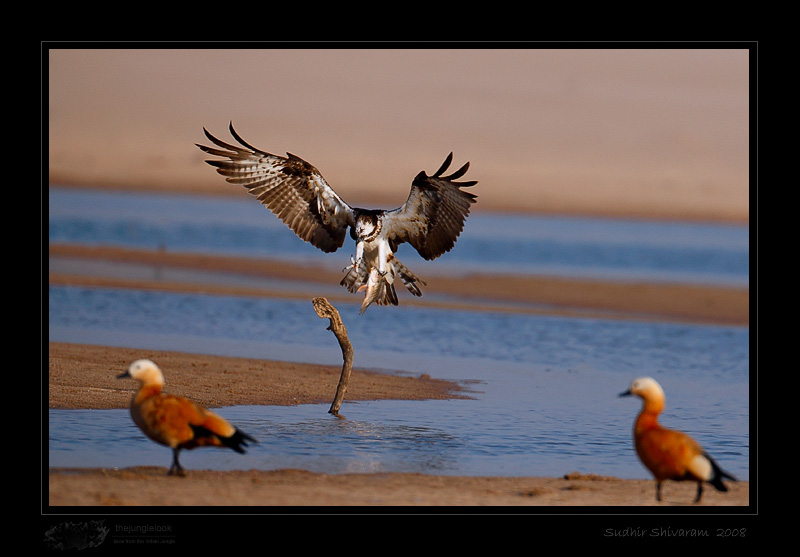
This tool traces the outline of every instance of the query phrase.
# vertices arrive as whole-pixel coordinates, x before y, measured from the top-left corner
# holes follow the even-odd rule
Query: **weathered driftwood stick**
[[[348,338],[346,329],[340,316],[338,310],[323,297],[317,297],[313,299],[313,305],[317,315],[321,318],[328,318],[330,323],[327,329],[332,331],[338,340],[343,356],[343,364],[342,371],[333,402],[328,412],[337,416],[343,400],[344,394],[347,388],[352,368],[354,350]]]

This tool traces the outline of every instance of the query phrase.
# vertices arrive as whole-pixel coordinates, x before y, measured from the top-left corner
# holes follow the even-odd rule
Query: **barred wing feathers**
[[[393,241],[397,244],[408,241],[424,259],[432,260],[451,250],[463,229],[464,223],[477,196],[461,189],[475,185],[478,181],[455,182],[466,173],[469,167],[468,162],[450,175],[442,176],[452,162],[453,155],[451,152],[439,169],[430,177],[423,170],[414,178],[408,199],[400,208],[387,212],[384,223],[392,229]]]
[[[222,149],[196,144],[200,149],[209,154],[224,158],[206,161],[231,183],[242,185],[266,207],[275,214],[302,239],[325,252],[334,252],[343,245],[347,230],[354,222],[353,210],[333,190],[314,166],[297,156],[287,153],[287,157],[277,156],[252,147],[238,135],[231,124],[229,129],[231,134],[240,146],[231,145],[218,139],[204,129],[205,134],[209,140]]]

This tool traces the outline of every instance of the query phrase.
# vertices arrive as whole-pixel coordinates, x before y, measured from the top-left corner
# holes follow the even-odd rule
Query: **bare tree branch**
[[[345,392],[347,388],[352,368],[354,352],[352,345],[349,340],[346,329],[338,311],[325,297],[315,297],[313,300],[313,305],[317,315],[321,318],[328,318],[330,323],[327,329],[332,331],[338,340],[343,356],[343,364],[342,371],[333,402],[329,410],[329,413],[337,416],[342,403]]]

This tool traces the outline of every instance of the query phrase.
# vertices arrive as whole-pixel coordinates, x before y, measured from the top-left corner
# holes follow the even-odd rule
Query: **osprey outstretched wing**
[[[333,252],[342,246],[348,227],[354,226],[354,212],[330,187],[316,168],[302,159],[289,153],[287,158],[270,154],[252,147],[240,138],[231,124],[230,133],[242,146],[230,145],[219,140],[204,129],[206,136],[225,151],[197,144],[201,150],[212,155],[229,158],[226,160],[207,160],[229,182],[243,186],[294,231],[299,237],[325,252]]]
[[[458,182],[453,181],[465,175],[469,167],[469,162],[465,163],[460,169],[447,176],[442,176],[452,162],[453,154],[450,153],[440,168],[430,177],[422,170],[414,179],[409,197],[401,208],[385,212],[384,223],[392,240],[398,244],[405,241],[411,244],[424,259],[433,260],[451,249],[463,229],[464,223],[477,196],[459,189],[475,185],[478,181]]]
[[[341,199],[314,166],[289,152],[285,158],[252,147],[238,135],[231,124],[230,133],[240,145],[232,145],[219,140],[204,129],[205,135],[220,149],[196,144],[204,152],[224,159],[206,160],[229,182],[244,186],[301,238],[325,252],[333,252],[342,246],[348,229],[356,242],[356,256],[345,270],[346,274],[341,283],[351,292],[367,290],[360,314],[373,302],[383,305],[398,303],[393,283],[398,276],[412,294],[422,296],[418,284],[426,284],[393,255],[399,244],[406,242],[413,246],[424,259],[432,260],[453,248],[476,197],[460,188],[473,186],[477,181],[455,182],[467,172],[469,162],[448,176],[442,176],[452,161],[452,152],[437,171],[429,177],[423,170],[414,178],[408,200],[400,207],[391,211],[353,208]]]

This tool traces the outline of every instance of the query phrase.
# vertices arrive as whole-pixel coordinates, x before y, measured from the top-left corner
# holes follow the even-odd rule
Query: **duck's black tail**
[[[203,426],[197,426],[189,424],[194,434],[195,438],[200,438],[205,437],[214,438],[219,441],[222,445],[242,454],[246,452],[243,448],[248,446],[248,442],[257,443],[257,440],[237,428],[231,436],[225,437]]]
[[[220,440],[227,446],[239,453],[245,453],[244,447],[247,447],[249,442],[257,443],[256,439],[245,433],[237,428],[234,433],[234,434],[227,438],[221,438]]]
[[[723,478],[729,479],[732,481],[738,481],[735,477],[729,473],[722,470],[719,466],[707,453],[703,455],[708,459],[712,466],[712,475],[708,482],[719,491],[725,492],[729,491],[727,487],[723,482]]]

